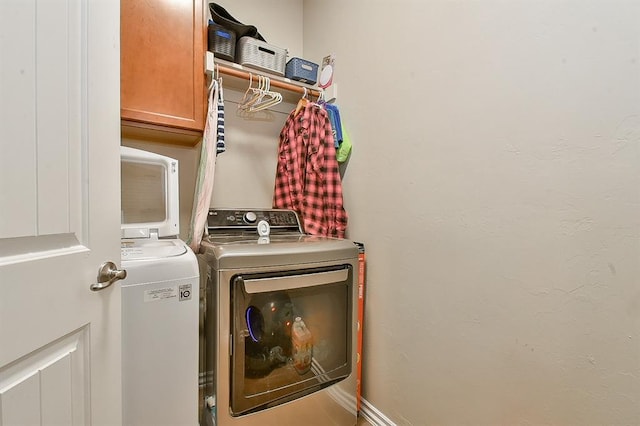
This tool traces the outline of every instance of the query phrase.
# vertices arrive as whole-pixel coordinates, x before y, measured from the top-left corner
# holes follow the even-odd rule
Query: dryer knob
[[[253,212],[249,212],[245,213],[243,218],[245,221],[245,222],[250,224],[255,223],[257,219],[257,215]]]

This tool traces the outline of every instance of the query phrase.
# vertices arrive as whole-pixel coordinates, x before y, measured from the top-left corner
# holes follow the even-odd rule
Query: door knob
[[[116,281],[126,278],[127,274],[125,269],[118,270],[116,264],[110,261],[107,261],[102,264],[99,269],[96,284],[91,284],[90,289],[93,291],[97,291],[102,290],[108,287]]]

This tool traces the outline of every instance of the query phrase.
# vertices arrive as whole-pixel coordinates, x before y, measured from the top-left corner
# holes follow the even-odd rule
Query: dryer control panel
[[[291,210],[272,209],[266,210],[244,209],[210,209],[208,216],[208,221],[207,226],[210,233],[217,230],[235,230],[240,231],[250,229],[255,229],[259,222],[264,221],[268,223],[272,230],[287,230],[302,233],[298,216],[295,211]]]

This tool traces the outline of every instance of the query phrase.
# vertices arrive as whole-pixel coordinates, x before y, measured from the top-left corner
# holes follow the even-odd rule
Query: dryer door
[[[350,265],[341,265],[329,268],[300,270],[274,273],[236,275],[231,284],[232,292],[232,318],[231,393],[230,397],[232,414],[236,416],[274,406],[331,385],[347,377],[351,373],[352,329],[353,319],[352,307],[353,272]]]

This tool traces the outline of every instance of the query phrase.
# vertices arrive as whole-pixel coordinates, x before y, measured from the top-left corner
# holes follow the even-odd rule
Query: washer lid
[[[187,247],[182,241],[177,239],[155,240],[139,240],[123,239],[121,242],[121,260],[139,260],[154,259],[172,257],[183,255],[187,252]]]
[[[151,238],[153,233],[160,237],[179,236],[179,184],[178,180],[179,172],[177,160],[154,153],[122,146],[121,151],[121,238]]]

